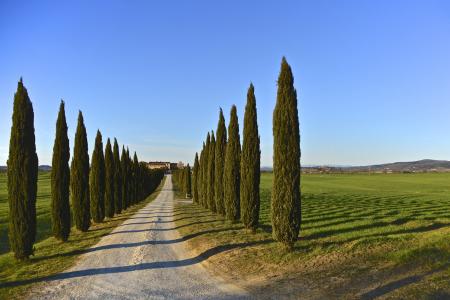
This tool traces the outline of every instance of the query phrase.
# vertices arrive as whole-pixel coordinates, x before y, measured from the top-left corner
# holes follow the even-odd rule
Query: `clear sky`
[[[354,165],[422,159],[450,159],[450,1],[415,0],[355,1],[124,1],[14,1],[0,0],[0,164],[4,165],[7,160],[13,96],[21,75],[34,105],[37,147],[40,164],[50,164],[58,106],[61,98],[65,100],[72,149],[78,109],[82,110],[85,118],[91,153],[97,127],[105,137],[116,137],[144,160],[192,161],[195,151],[199,150],[207,131],[216,128],[219,107],[223,108],[228,123],[230,106],[236,103],[241,125],[248,87],[251,81],[255,85],[262,150],[262,166],[272,165],[272,114],[276,98],[276,84],[281,58],[285,55],[293,70],[299,98],[302,158],[302,164],[349,164]]]

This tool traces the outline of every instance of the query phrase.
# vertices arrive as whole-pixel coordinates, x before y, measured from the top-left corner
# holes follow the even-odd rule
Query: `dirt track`
[[[166,180],[164,187],[157,198],[105,237],[96,245],[83,254],[77,264],[72,268],[58,275],[53,279],[45,283],[40,291],[32,295],[32,299],[245,299],[249,296],[244,291],[213,276],[204,269],[199,262],[205,257],[194,257],[185,249],[185,243],[176,230],[173,220],[174,194],[172,188],[172,182],[169,174]]]

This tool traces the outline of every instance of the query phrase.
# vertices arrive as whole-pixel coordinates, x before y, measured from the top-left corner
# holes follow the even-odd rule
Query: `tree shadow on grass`
[[[334,235],[331,231],[323,232],[323,234],[313,236],[300,236],[299,241],[305,240],[313,241],[322,247],[339,246],[351,242],[361,240],[368,238],[375,238],[391,236],[404,234],[417,233],[421,233],[448,227],[450,226],[450,224],[446,223],[434,223],[429,225],[412,228],[407,229],[403,229],[379,233],[368,234],[355,237],[352,237],[338,240],[328,241],[320,241],[320,239],[326,237]],[[295,249],[299,248],[296,244]],[[348,230],[344,232],[349,232]]]
[[[341,234],[355,231],[371,229],[379,227],[383,227],[391,225],[397,225],[398,220],[395,220],[391,222],[376,222],[368,224],[357,226],[350,227],[339,229],[333,229],[310,234],[310,235],[304,237],[305,240],[311,240],[320,238],[324,238]],[[414,228],[404,229],[394,231],[390,231],[383,233],[377,233],[369,235],[362,236],[357,238],[358,239],[366,237],[379,236],[386,236],[396,234],[417,233],[424,232],[450,226],[450,224],[436,222],[432,224],[424,226]],[[400,221],[404,223],[404,220]]]
[[[398,289],[406,286],[420,281],[426,277],[445,270],[450,266],[450,262],[440,267],[429,271],[423,274],[411,276],[397,280],[376,288],[365,293],[361,295],[361,299],[369,300],[370,299],[375,299],[382,296],[394,291]]]
[[[157,269],[163,269],[183,267],[198,264],[213,256],[221,253],[227,251],[242,248],[272,243],[274,240],[269,239],[267,240],[221,245],[211,248],[192,258],[179,260],[144,263],[136,265],[102,268],[96,268],[84,270],[65,272],[48,276],[2,283],[0,283],[0,288],[8,288],[28,284],[40,282],[47,282],[57,280],[76,278],[105,274],[109,274],[129,272],[135,271]]]

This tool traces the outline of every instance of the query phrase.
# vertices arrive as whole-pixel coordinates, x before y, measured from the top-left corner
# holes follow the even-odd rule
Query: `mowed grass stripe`
[[[402,269],[403,274],[429,268],[438,268],[447,262],[450,255],[450,173],[406,174],[345,174],[303,175],[301,180],[302,192],[302,223],[299,241],[295,245],[295,252],[285,254],[271,237],[270,205],[273,177],[272,173],[262,173],[260,191],[261,196],[260,227],[255,235],[248,234],[240,224],[231,224],[195,205],[178,205],[179,212],[203,216],[196,219],[178,219],[177,225],[183,235],[205,232],[188,241],[200,252],[212,247],[219,247],[225,245],[236,245],[236,248],[226,253],[227,258],[213,258],[209,260],[219,269],[225,269],[235,277],[245,278],[251,274],[263,274],[268,277],[272,274],[306,274],[317,280],[316,285],[340,290],[339,284],[333,287],[329,280],[330,276],[336,276],[352,283],[347,286],[353,293],[358,290],[358,277],[371,278],[369,271],[375,269],[391,268],[390,274],[394,274],[396,269]],[[434,274],[433,289],[443,289],[450,288],[445,272],[450,273],[450,268],[446,267],[443,275]],[[405,295],[419,293],[432,292],[429,283],[424,283],[420,288],[409,286]],[[350,291],[343,291],[344,296]]]

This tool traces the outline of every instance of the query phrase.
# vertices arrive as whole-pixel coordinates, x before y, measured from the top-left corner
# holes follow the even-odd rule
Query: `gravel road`
[[[132,217],[119,226],[110,234],[102,238],[100,242],[85,253],[74,267],[59,274],[49,281],[44,283],[38,292],[32,295],[32,299],[210,299],[248,299],[246,292],[211,275],[200,263],[201,259],[192,255],[186,248],[185,243],[176,230],[173,218],[174,196],[171,178],[168,174],[163,189],[155,200],[139,211]]]

